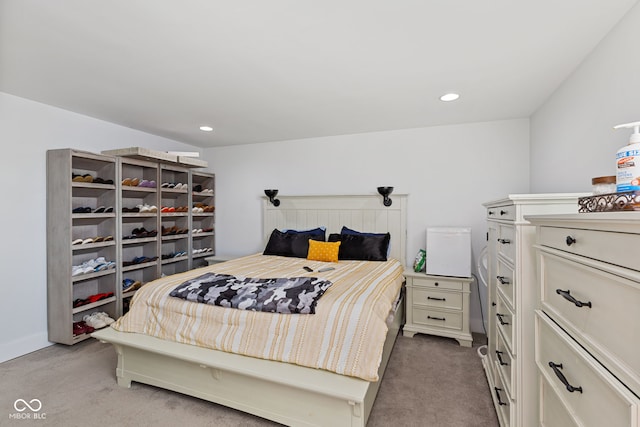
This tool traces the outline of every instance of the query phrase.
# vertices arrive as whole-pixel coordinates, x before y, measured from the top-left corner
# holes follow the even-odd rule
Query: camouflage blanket
[[[170,296],[184,299],[190,301],[246,310],[282,313],[289,314],[315,314],[315,310],[318,300],[333,283],[313,277],[270,278],[258,278],[238,277],[225,274],[207,273],[184,282],[171,291]]]

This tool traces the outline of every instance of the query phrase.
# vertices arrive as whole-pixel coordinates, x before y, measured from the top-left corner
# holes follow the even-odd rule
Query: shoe
[[[108,325],[109,325],[115,322],[116,321],[107,314],[108,313],[102,312],[97,312],[92,314],[94,315],[94,316],[99,318],[105,322],[107,326]]]
[[[83,239],[82,244],[86,244],[93,243],[94,238],[88,238],[84,240]]]
[[[170,184],[166,182],[162,184],[161,183],[161,188],[169,188],[169,186]]]
[[[113,212],[114,208],[112,206],[108,206],[110,207],[105,208],[104,213],[109,213]]]
[[[142,187],[148,187],[149,181],[145,179],[142,179],[138,184],[137,186]]]
[[[129,185],[134,186],[138,186],[140,182],[140,179],[138,178],[134,178],[132,179],[131,180],[131,184]]]
[[[198,184],[194,186],[193,189],[194,192],[202,192],[203,189],[201,185],[199,184]]]
[[[84,240],[82,239],[74,239],[76,240],[72,241],[72,245],[75,245],[82,244]]]
[[[93,244],[94,243],[97,243],[102,242],[106,239],[105,238],[101,236],[99,236],[92,239]]]
[[[125,186],[130,186],[132,185],[132,181],[131,178],[126,178],[122,181],[122,185]]]
[[[103,206],[101,206],[97,208],[92,212],[95,213],[104,213],[106,208]]]
[[[87,315],[83,316],[83,320],[87,325],[92,327],[96,329],[100,329],[106,327],[107,323],[98,316],[97,316],[95,311],[94,313]]]

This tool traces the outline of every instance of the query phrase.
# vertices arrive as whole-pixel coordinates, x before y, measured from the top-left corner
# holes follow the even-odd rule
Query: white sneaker
[[[102,312],[96,312],[92,314],[97,317],[106,323],[106,325],[109,325],[115,322],[116,321],[107,314],[108,313]]]
[[[107,323],[99,317],[95,315],[98,313],[93,312],[95,313],[93,313],[89,315],[85,315],[83,318],[86,324],[94,328],[95,329],[99,329],[103,328],[107,326]]]

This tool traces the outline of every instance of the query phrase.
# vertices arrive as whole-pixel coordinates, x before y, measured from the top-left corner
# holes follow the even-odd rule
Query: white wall
[[[0,262],[2,273],[0,288],[0,362],[49,345],[47,338],[46,269],[46,150],[57,148],[75,148],[87,151],[98,152],[108,149],[138,146],[161,150],[198,151],[195,147],[183,144],[10,95],[0,92],[0,139],[2,146],[0,181],[2,186],[3,200],[0,216],[3,243],[0,247]]]
[[[637,51],[640,38],[640,3],[633,8],[550,98],[531,118],[531,188],[533,192],[576,192],[591,191],[591,178],[606,175],[615,175],[615,155],[618,149],[628,143],[630,131],[624,129],[615,131],[611,128],[617,124],[640,121],[640,56]]]
[[[412,262],[414,254],[425,245],[426,226],[471,226],[474,258],[485,245],[485,212],[482,203],[513,193],[529,192],[529,119],[502,121],[371,133],[206,149],[203,155],[216,175],[216,246],[218,254],[237,255],[260,252],[263,248],[262,234],[261,201],[264,188],[276,188],[287,195],[332,194],[377,194],[376,186],[395,186],[394,193],[408,193],[408,261]],[[482,331],[477,292],[473,290],[472,329]]]

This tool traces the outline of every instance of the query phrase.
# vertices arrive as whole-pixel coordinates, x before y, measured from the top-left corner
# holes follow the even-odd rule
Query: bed
[[[94,338],[113,344],[118,356],[116,375],[119,386],[129,387],[132,381],[148,384],[204,399],[288,425],[365,426],[374,401],[398,332],[404,320],[404,303],[396,298],[393,305],[395,310],[387,320],[379,355],[373,354],[375,372],[353,372],[361,363],[355,363],[334,371],[299,360],[289,363],[213,349],[167,338],[166,331],[155,336],[142,332],[124,332],[108,328],[93,333]],[[406,264],[406,195],[393,196],[393,203],[389,208],[384,206],[379,196],[358,196],[280,196],[280,205],[276,207],[267,200],[263,200],[263,226],[265,243],[273,229],[309,229],[322,225],[327,228],[327,234],[336,233],[344,226],[354,229],[378,233],[389,232],[392,237],[388,255],[395,272]],[[186,279],[209,272],[225,274],[244,268],[240,273],[247,274],[246,263],[264,263],[265,256],[257,254],[158,280],[146,285],[150,291],[164,287],[163,292]],[[287,259],[282,262],[286,267],[285,272],[301,271],[301,264],[309,264],[316,271],[320,264],[299,259]],[[334,270],[323,274],[337,286],[339,272],[351,267],[348,261],[340,261]],[[337,292],[330,288],[318,303],[316,315],[321,314],[323,304]],[[235,313],[244,310],[223,309]],[[190,303],[201,307],[205,304]],[[376,353],[367,349],[366,354]],[[303,314],[291,316],[312,316]]]

